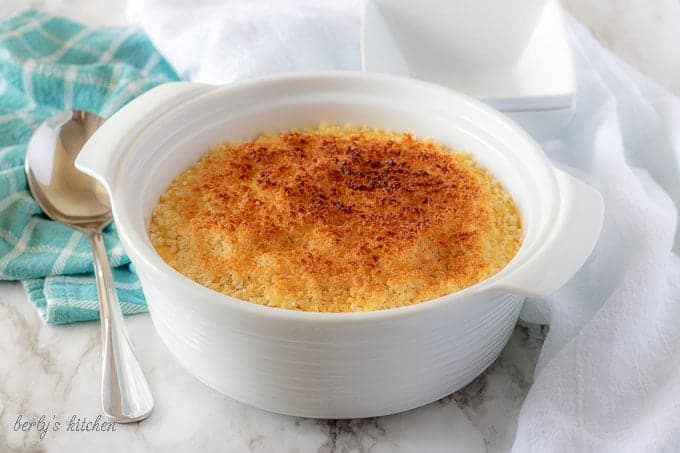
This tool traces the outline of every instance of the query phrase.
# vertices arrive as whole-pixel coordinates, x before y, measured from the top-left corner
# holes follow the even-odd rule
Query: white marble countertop
[[[94,420],[100,412],[98,393],[100,348],[98,322],[61,326],[44,326],[26,299],[20,284],[3,282],[0,287],[0,448],[2,452],[51,451],[125,451],[129,453],[147,451],[179,452],[194,451],[237,451],[270,452],[275,451],[364,452],[423,451],[498,452],[507,451],[512,443],[517,415],[530,384],[536,359],[545,331],[539,326],[518,326],[500,358],[485,373],[459,392],[423,408],[388,417],[345,421],[304,419],[268,413],[239,403],[217,393],[196,380],[177,364],[156,334],[148,314],[127,317],[128,326],[138,355],[156,398],[156,407],[150,418],[137,424],[115,426],[116,431],[68,431],[70,418]],[[50,425],[43,439],[36,426],[27,431],[13,429],[20,414],[23,421],[37,421],[42,414]]]
[[[546,329],[536,325],[519,325],[499,359],[485,373],[459,392],[425,407],[395,416],[349,421],[310,420],[272,414],[240,404],[211,390],[193,378],[177,364],[156,335],[148,315],[139,315],[127,318],[130,333],[156,398],[156,409],[150,418],[138,424],[115,426],[115,431],[76,431],[68,429],[70,421],[93,421],[99,414],[99,325],[91,323],[57,327],[43,325],[17,283],[1,282],[0,287],[0,452],[51,451],[206,451],[292,451],[347,452],[427,451],[494,452],[508,451],[512,443],[518,412],[532,381],[533,371]],[[680,42],[680,4],[674,0],[608,0],[594,3],[588,0],[562,0],[565,7],[592,29],[597,37],[640,70],[656,78],[674,92],[680,93],[680,55],[671,44]],[[0,15],[27,6],[39,7],[95,24],[125,22],[124,1],[89,2],[85,0],[7,0],[0,8]],[[15,430],[17,420],[38,421],[43,414],[49,424],[43,438],[36,426],[27,431]]]

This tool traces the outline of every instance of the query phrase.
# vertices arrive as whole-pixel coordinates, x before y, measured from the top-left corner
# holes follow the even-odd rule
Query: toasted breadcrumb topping
[[[158,253],[170,266],[198,283],[228,295],[267,306],[318,312],[345,312],[379,310],[421,302],[463,289],[496,274],[510,261],[520,247],[522,226],[514,201],[495,178],[463,152],[454,152],[432,141],[415,138],[412,134],[360,128],[321,125],[317,128],[262,134],[252,141],[220,144],[172,181],[152,213],[149,236]]]

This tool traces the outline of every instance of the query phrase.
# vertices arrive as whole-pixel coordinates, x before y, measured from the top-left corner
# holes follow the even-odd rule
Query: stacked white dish
[[[362,63],[364,71],[387,73],[424,80],[442,85],[475,97],[506,114],[539,139],[554,135],[569,121],[573,113],[575,83],[573,64],[560,7],[555,0],[514,0],[499,2],[489,0],[445,2],[438,0],[428,0],[424,2],[407,2],[400,0],[369,0],[365,7],[362,30]]]

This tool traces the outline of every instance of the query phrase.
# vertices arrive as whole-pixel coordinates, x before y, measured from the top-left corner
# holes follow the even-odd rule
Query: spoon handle
[[[153,408],[153,399],[146,379],[135,355],[126,330],[123,316],[114,286],[111,268],[109,264],[101,231],[88,232],[94,256],[94,268],[99,298],[102,340],[102,369],[101,392],[103,412],[117,422],[125,423],[141,420],[149,416]]]

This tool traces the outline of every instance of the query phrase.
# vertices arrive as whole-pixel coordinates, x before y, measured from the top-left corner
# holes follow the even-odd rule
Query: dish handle
[[[75,161],[75,166],[81,171],[99,180],[111,194],[111,187],[118,163],[129,146],[141,131],[172,108],[185,101],[210,88],[210,86],[191,82],[171,82],[159,85],[136,98],[124,106],[108,119],[104,123],[90,138],[81,150]]]
[[[499,284],[502,291],[534,298],[545,298],[560,288],[580,269],[592,252],[601,232],[604,213],[604,203],[601,194],[589,185],[561,170],[554,169],[561,197],[561,203],[558,217],[550,235],[535,255]]]

